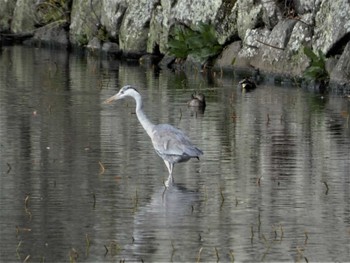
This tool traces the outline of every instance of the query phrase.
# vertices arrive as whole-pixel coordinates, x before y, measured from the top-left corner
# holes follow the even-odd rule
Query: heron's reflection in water
[[[196,223],[198,220],[194,212],[195,207],[199,200],[199,193],[188,189],[180,184],[173,183],[166,187],[161,188],[153,194],[148,205],[141,208],[135,215],[133,236],[134,240],[133,244],[126,248],[126,255],[133,255],[133,260],[140,260],[149,261],[162,259],[163,261],[180,260],[183,255],[183,261],[187,256],[181,254],[181,247],[183,247],[183,251],[189,251],[191,246],[195,252],[199,245],[199,228]]]

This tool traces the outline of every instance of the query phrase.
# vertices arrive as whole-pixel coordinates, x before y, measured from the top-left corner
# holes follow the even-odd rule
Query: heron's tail
[[[203,155],[203,151],[198,148],[194,146],[192,148],[188,149],[187,148],[186,154],[194,158],[200,159],[198,158],[200,157],[198,156]]]

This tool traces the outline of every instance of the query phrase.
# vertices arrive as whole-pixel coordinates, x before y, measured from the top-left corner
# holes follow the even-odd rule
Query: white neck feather
[[[133,97],[135,99],[136,103],[136,114],[139,121],[149,136],[152,138],[152,131],[155,125],[149,121],[149,120],[143,111],[143,105],[141,96],[139,93],[135,93]]]

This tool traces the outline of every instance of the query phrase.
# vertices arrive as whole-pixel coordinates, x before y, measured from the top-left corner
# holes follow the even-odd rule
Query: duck
[[[239,86],[241,87],[242,91],[250,91],[256,88],[257,87],[255,82],[250,78],[245,78],[240,81],[239,82]]]
[[[188,106],[191,107],[203,108],[203,110],[206,106],[205,97],[205,95],[201,93],[195,93],[191,95],[191,100],[188,101]]]

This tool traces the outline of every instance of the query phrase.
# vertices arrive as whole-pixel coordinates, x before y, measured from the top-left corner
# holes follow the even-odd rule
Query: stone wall
[[[68,46],[67,42],[76,46],[102,47],[104,43],[112,42],[114,49],[117,45],[124,54],[167,53],[169,35],[174,25],[182,24],[194,29],[198,22],[210,23],[215,27],[218,42],[225,47],[216,62],[216,67],[251,67],[258,68],[262,71],[300,76],[308,65],[309,60],[302,51],[303,45],[308,45],[316,51],[320,50],[327,55],[331,65],[329,69],[331,78],[339,82],[348,82],[350,78],[349,66],[350,62],[349,52],[350,32],[350,2],[346,0],[298,0],[288,1],[278,0],[270,1],[248,0],[127,0],[68,0],[70,10],[63,10],[68,16],[60,21],[51,21],[51,26],[38,24],[37,7],[47,0],[0,0],[0,31],[11,31],[15,33],[23,33],[34,32],[36,40],[48,40],[52,35],[52,41],[61,42]],[[55,32],[61,36],[55,38]],[[47,30],[55,31],[47,34]]]

